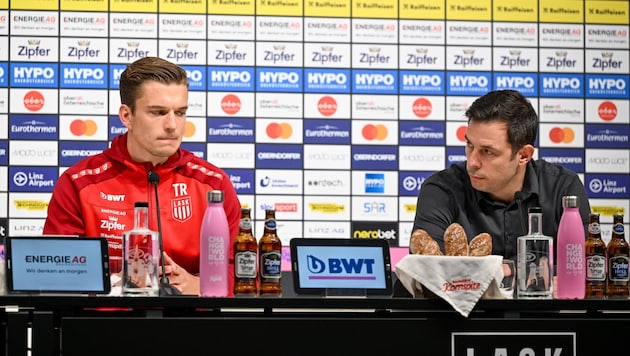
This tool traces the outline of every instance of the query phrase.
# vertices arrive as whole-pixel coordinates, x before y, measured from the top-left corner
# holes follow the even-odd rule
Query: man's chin
[[[471,180],[471,184],[474,189],[482,192],[486,192],[487,190],[487,188],[482,184],[478,184],[480,183],[473,181],[475,180]]]

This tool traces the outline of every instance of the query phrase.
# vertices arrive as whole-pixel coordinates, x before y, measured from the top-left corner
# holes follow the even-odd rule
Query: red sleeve
[[[42,234],[75,235],[85,236],[86,230],[84,221],[78,192],[68,174],[62,174],[59,178],[56,184],[50,201],[48,207],[47,215]]]

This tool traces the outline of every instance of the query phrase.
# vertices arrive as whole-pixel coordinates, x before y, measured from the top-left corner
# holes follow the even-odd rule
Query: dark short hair
[[[539,123],[538,115],[532,106],[529,100],[516,90],[499,90],[489,92],[475,100],[465,113],[468,121],[483,122],[501,121],[506,123],[507,127],[507,139],[512,148],[512,152],[515,153],[523,146],[527,144],[534,145],[537,135]]]
[[[182,84],[188,86],[187,72],[179,66],[175,64],[158,57],[145,57],[135,61],[127,66],[120,76],[119,92],[121,103],[130,107],[132,112],[135,112],[135,103],[140,94],[140,88],[146,81],[153,81],[165,84]]]

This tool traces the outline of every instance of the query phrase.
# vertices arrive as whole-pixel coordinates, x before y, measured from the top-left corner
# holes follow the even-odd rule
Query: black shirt
[[[473,188],[466,171],[465,162],[452,165],[448,168],[432,175],[424,181],[419,192],[415,220],[413,230],[420,228],[428,232],[440,245],[444,252],[443,235],[445,230],[453,221],[461,224],[465,230],[469,241],[479,233],[488,232],[493,238],[493,255],[501,255],[508,259],[516,260],[516,238],[528,233],[528,207],[542,207],[542,217],[543,233],[556,239],[558,227],[563,210],[562,203],[562,196],[573,195],[578,197],[579,208],[586,234],[589,219],[590,207],[584,186],[576,173],[561,166],[551,164],[542,160],[528,162],[522,191],[516,193],[513,202],[505,203],[491,200],[488,195]]]

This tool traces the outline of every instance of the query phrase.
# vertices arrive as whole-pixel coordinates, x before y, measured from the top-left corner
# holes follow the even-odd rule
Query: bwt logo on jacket
[[[313,274],[309,279],[317,279],[322,278],[322,275],[329,275],[328,279],[347,279],[356,276],[355,278],[368,279],[375,279],[374,272],[375,260],[370,258],[329,258],[321,259],[313,255],[307,255],[307,264],[309,272]]]

